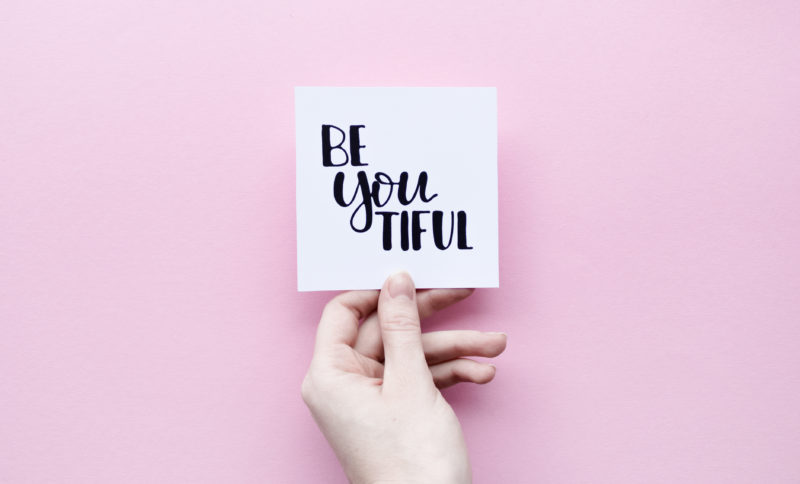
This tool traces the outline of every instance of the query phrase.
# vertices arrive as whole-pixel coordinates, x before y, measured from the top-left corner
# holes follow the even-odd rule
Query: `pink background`
[[[465,428],[477,482],[628,483],[800,483],[800,5],[796,1],[562,2],[335,2],[197,1],[49,2],[4,0],[0,12],[0,483],[75,482],[344,482],[338,466],[298,395],[321,306],[331,293],[297,294],[295,287],[293,87],[299,85],[497,86],[499,94],[501,289],[484,291],[425,325],[429,328],[466,327],[509,332],[509,348],[499,360],[497,380],[485,387],[463,386],[446,392]]]

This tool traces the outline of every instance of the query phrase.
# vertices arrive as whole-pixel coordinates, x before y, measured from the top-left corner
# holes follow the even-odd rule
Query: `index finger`
[[[378,291],[349,291],[338,295],[325,305],[317,331],[315,351],[337,344],[345,344],[351,347],[355,344],[358,332],[359,321],[367,316],[376,309],[378,300]]]

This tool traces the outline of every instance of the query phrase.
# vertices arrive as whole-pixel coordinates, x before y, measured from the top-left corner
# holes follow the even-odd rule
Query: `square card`
[[[298,286],[299,291],[378,289],[389,275],[403,269],[410,273],[418,288],[469,287],[498,287],[497,105],[495,88],[376,88],[299,87],[295,89],[297,250]]]

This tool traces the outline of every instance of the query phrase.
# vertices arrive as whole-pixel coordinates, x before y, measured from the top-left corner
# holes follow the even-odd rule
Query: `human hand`
[[[437,389],[461,382],[487,383],[496,375],[494,366],[468,359],[463,356],[495,357],[505,349],[506,337],[503,333],[483,333],[475,331],[443,331],[421,334],[420,319],[469,296],[473,290],[461,289],[436,289],[417,292],[409,275],[401,272],[389,278],[380,291],[352,291],[341,294],[329,302],[325,308],[318,328],[313,359],[302,386],[302,395],[316,421],[338,458],[351,483],[399,482],[430,483],[459,483],[471,481],[471,472],[464,438],[456,415]]]

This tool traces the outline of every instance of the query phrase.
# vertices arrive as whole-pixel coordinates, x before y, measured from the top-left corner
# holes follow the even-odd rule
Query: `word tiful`
[[[419,173],[413,192],[409,194],[409,172],[401,172],[397,181],[384,172],[376,172],[371,181],[365,170],[360,170],[355,174],[356,182],[351,196],[345,197],[346,172],[340,171],[334,176],[333,191],[334,199],[340,207],[353,207],[350,223],[351,229],[358,233],[368,232],[373,225],[375,216],[382,218],[382,248],[388,252],[393,246],[393,231],[395,227],[400,234],[400,248],[404,251],[411,249],[416,251],[422,249],[422,234],[428,232],[423,221],[430,221],[430,229],[435,247],[441,251],[452,247],[454,232],[456,236],[456,248],[462,250],[472,250],[467,241],[467,215],[465,211],[449,211],[449,233],[445,243],[445,212],[440,210],[375,211],[375,208],[385,207],[395,195],[398,203],[405,207],[415,202],[427,204],[436,198],[438,194],[427,195],[428,175],[425,171]],[[347,137],[344,131],[333,125],[322,125],[322,162],[324,167],[369,166],[361,160],[360,150],[366,146],[361,144],[359,131],[365,125],[350,125],[349,130],[349,151],[343,146]],[[337,131],[341,137],[336,145],[331,142],[331,130]],[[339,150],[339,161],[334,161],[333,153]]]

